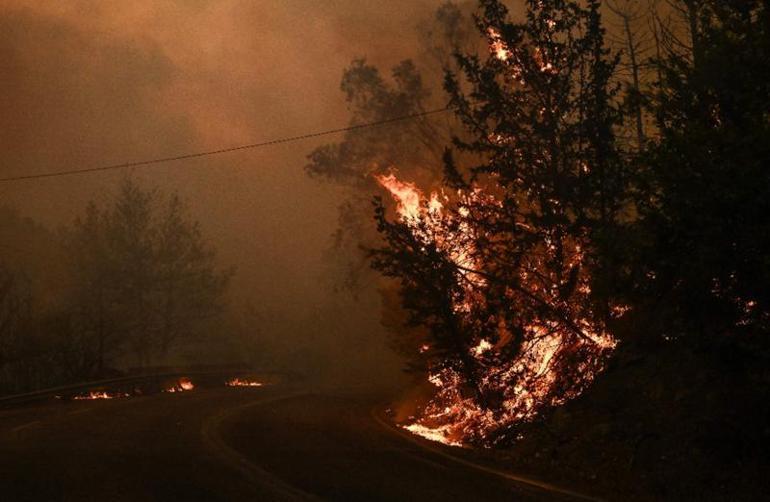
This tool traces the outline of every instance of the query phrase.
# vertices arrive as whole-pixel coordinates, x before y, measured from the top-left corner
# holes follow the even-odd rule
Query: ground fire
[[[167,388],[163,391],[171,393],[190,391],[194,389],[194,385],[190,379],[185,377],[181,377],[175,384]]]
[[[262,382],[252,380],[237,378],[237,377],[229,380],[224,384],[230,387],[260,387],[264,385]]]
[[[87,394],[83,394],[72,397],[73,400],[91,400],[108,399],[123,398],[131,396],[126,393],[117,392],[111,393],[104,391],[91,391]]]

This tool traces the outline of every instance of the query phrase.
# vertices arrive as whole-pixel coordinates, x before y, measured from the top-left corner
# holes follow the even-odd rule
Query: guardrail
[[[0,397],[0,408],[8,407],[47,399],[59,395],[74,394],[85,391],[131,384],[154,384],[159,386],[162,382],[183,377],[231,377],[237,375],[251,374],[268,375],[275,377],[286,377],[290,375],[283,373],[242,368],[232,368],[234,369],[200,370],[177,371],[160,373],[128,375],[109,379],[82,382],[44,389],[31,392]]]

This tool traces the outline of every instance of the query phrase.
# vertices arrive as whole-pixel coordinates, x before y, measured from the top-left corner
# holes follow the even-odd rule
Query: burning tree
[[[393,174],[376,178],[397,200],[397,217],[391,220],[380,198],[375,201],[377,224],[386,244],[372,252],[374,268],[400,281],[403,302],[412,323],[427,328],[431,340],[419,349],[437,392],[417,422],[407,428],[443,442],[497,443],[510,435],[511,426],[578,395],[599,372],[616,343],[606,324],[622,307],[611,302],[613,240],[623,203],[624,183],[614,136],[620,118],[611,79],[618,60],[606,49],[598,2],[528,0],[525,22],[510,22],[506,8],[498,0],[483,0],[477,25],[489,45],[489,56],[457,55],[462,78],[448,72],[445,86],[469,139],[454,139],[456,151],[473,155],[480,162],[467,168],[458,167],[452,150],[444,156],[445,181],[443,190],[426,195],[414,184],[400,180]]]
[[[353,300],[360,304],[381,305],[380,323],[387,334],[386,339],[372,343],[363,337],[373,336],[379,338],[381,334],[358,329],[342,330],[351,339],[340,345],[351,349],[362,342],[377,360],[381,360],[378,348],[383,340],[399,356],[411,359],[412,347],[422,339],[422,331],[416,328],[405,334],[403,313],[395,285],[382,280],[370,267],[366,249],[378,246],[379,236],[371,220],[371,194],[378,189],[376,176],[387,174],[391,166],[398,165],[401,173],[424,186],[431,186],[440,183],[443,147],[450,139],[450,127],[458,124],[444,120],[449,114],[426,116],[372,128],[357,128],[347,132],[339,143],[326,144],[314,149],[309,155],[305,170],[313,178],[334,184],[340,188],[338,226],[323,257],[334,303]],[[441,74],[431,78],[431,73],[424,70],[426,65],[404,60],[393,67],[389,76],[362,60],[354,60],[342,74],[341,87],[351,114],[350,125],[354,126],[410,115],[418,115],[441,105],[432,92],[431,81],[440,82]],[[442,11],[453,24],[438,26],[454,33],[456,17],[448,7]]]

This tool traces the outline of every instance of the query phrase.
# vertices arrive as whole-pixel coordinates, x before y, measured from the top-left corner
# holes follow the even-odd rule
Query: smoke
[[[0,175],[7,176],[109,164],[238,145],[345,125],[348,117],[339,87],[340,74],[353,58],[363,56],[384,69],[414,54],[419,38],[417,20],[429,17],[441,1],[261,1],[30,2],[5,0],[0,3],[0,148],[3,153]],[[281,338],[310,347],[364,342],[339,341],[354,332],[363,333],[366,341],[379,337],[377,302],[366,300],[360,306],[332,296],[321,280],[329,237],[336,228],[339,192],[307,178],[302,170],[306,153],[326,139],[134,170],[132,175],[144,184],[180,192],[218,250],[223,264],[237,266],[232,295],[235,303],[248,303],[261,315],[277,319]],[[0,185],[0,201],[53,228],[71,222],[89,199],[105,202],[124,173],[111,172],[83,176],[61,177]],[[334,312],[356,309],[345,325],[346,336],[324,330],[337,324]]]

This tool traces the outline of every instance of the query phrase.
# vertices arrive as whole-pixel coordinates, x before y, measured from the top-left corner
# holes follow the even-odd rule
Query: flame
[[[511,53],[504,41],[502,40],[499,32],[493,28],[488,28],[488,34],[490,42],[490,51],[494,54],[497,59],[504,62],[509,60],[511,56]]]
[[[166,389],[164,392],[172,393],[189,391],[193,390],[195,386],[190,379],[186,377],[181,377],[177,383]]]
[[[106,391],[91,391],[87,394],[76,395],[71,399],[76,400],[88,400],[107,399],[111,399],[129,397],[130,395],[126,393],[109,393]]]
[[[227,386],[236,387],[260,387],[264,385],[263,383],[256,381],[248,380],[244,380],[237,378],[233,378],[225,383]]]
[[[477,345],[471,349],[471,353],[475,356],[481,356],[485,352],[493,348],[492,344],[486,339],[481,339]]]
[[[420,206],[420,202],[423,196],[421,191],[416,187],[414,183],[403,182],[397,179],[393,173],[388,175],[375,175],[375,179],[384,187],[388,190],[397,202],[397,211],[403,220],[416,221],[419,219],[421,211]]]
[[[427,427],[418,423],[414,423],[402,427],[414,434],[422,437],[431,441],[439,442],[451,446],[462,446],[462,442],[457,440],[449,439],[448,435],[450,426],[447,425],[434,428]]]
[[[436,387],[435,394],[416,421],[402,427],[417,435],[449,445],[461,445],[465,441],[484,441],[516,423],[531,420],[545,408],[559,405],[579,395],[603,368],[603,363],[616,346],[616,340],[600,325],[590,319],[578,305],[590,292],[590,277],[586,271],[581,242],[564,240],[560,250],[567,258],[565,267],[576,275],[573,304],[563,298],[560,288],[567,281],[556,276],[543,278],[548,269],[544,262],[546,255],[555,253],[555,244],[545,237],[540,251],[526,258],[521,268],[520,287],[532,296],[542,297],[548,305],[562,313],[565,320],[561,322],[529,313],[530,322],[521,328],[521,349],[517,357],[506,356],[501,350],[513,337],[502,318],[498,320],[497,334],[494,340],[481,337],[469,350],[481,370],[477,392],[499,397],[500,406],[485,407],[466,390],[467,383],[459,372],[446,361],[434,362],[427,379]],[[463,292],[456,300],[453,308],[458,317],[471,319],[475,308],[484,306],[484,290],[488,281],[475,271],[485,269],[475,247],[473,230],[469,222],[471,207],[497,208],[501,203],[478,188],[457,192],[457,211],[446,211],[447,196],[434,192],[427,196],[413,183],[400,181],[394,174],[375,178],[395,199],[398,217],[420,241],[436,245],[456,265],[458,282]],[[515,292],[509,291],[511,309],[515,309]],[[628,307],[615,306],[612,313],[622,314]],[[523,231],[534,232],[525,222],[517,224]],[[424,354],[428,346],[423,344],[417,350]]]
[[[524,55],[520,52],[514,53],[503,39],[499,31],[490,27],[487,31],[490,53],[498,60],[508,65],[514,81],[518,81],[521,85],[525,85],[524,72],[522,66],[524,61],[532,61],[538,66],[541,73],[558,74],[557,61],[550,61],[543,52],[537,47],[530,55]],[[551,20],[547,20],[546,25],[549,30],[553,30],[557,25],[556,21]]]

